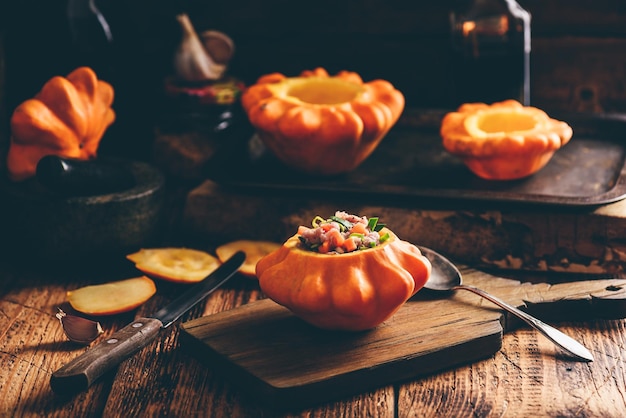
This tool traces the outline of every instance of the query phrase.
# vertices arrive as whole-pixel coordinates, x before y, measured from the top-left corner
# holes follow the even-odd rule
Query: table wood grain
[[[354,416],[396,417],[467,416],[540,416],[618,417],[626,413],[625,350],[626,332],[623,320],[596,320],[558,323],[558,327],[587,346],[596,358],[592,363],[569,361],[545,338],[530,328],[521,328],[504,335],[502,349],[489,358],[429,376],[411,380],[308,409],[279,413],[256,401],[180,348],[178,324],[163,332],[155,341],[98,381],[88,390],[70,398],[60,398],[51,391],[49,381],[52,372],[87,349],[67,341],[55,315],[56,307],[64,302],[66,290],[90,283],[132,275],[133,269],[121,262],[121,267],[89,272],[54,272],[13,261],[0,261],[0,416],[214,416],[245,417],[282,416],[291,417]],[[263,298],[255,281],[242,276],[235,278],[183,317],[183,321],[227,310]],[[101,320],[105,330],[104,338],[137,316],[149,314],[175,296],[181,287],[158,282],[158,291],[154,298],[133,312]]]

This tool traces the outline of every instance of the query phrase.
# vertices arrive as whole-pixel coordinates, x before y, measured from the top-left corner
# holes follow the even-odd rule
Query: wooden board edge
[[[434,351],[424,356],[406,359],[341,375],[332,379],[300,386],[284,387],[276,387],[229,360],[194,336],[183,323],[180,329],[180,348],[223,377],[249,397],[277,412],[295,411],[325,403],[342,399],[389,385],[413,380],[490,357],[502,348],[503,329],[500,323],[494,331],[480,338],[440,350]],[[454,360],[455,354],[461,350],[465,355],[462,361]],[[487,346],[491,350],[484,350]]]

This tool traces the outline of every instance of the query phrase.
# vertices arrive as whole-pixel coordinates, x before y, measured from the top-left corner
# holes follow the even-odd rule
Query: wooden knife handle
[[[113,334],[105,340],[68,363],[52,374],[50,384],[53,391],[59,394],[73,394],[86,389],[97,379],[105,373],[119,364],[131,355],[155,339],[163,325],[159,320],[152,318],[139,318]]]

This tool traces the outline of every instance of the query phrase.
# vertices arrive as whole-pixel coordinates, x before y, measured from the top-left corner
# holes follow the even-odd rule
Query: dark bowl
[[[161,172],[147,163],[123,160],[118,162],[120,166],[132,173],[134,184],[120,191],[86,196],[67,196],[44,187],[35,177],[20,183],[14,183],[5,178],[0,183],[0,221],[2,225],[2,241],[4,253],[18,259],[41,260],[56,263],[101,261],[115,257],[120,257],[143,246],[152,245],[158,241],[162,229],[164,198],[164,178]]]

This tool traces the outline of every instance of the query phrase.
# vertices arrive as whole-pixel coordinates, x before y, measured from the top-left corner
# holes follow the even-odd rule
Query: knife
[[[108,338],[63,366],[51,375],[50,384],[53,391],[59,394],[72,394],[85,390],[96,380],[105,373],[123,361],[155,339],[160,330],[168,327],[194,306],[232,277],[243,263],[246,257],[245,252],[239,251],[201,282],[190,288],[169,304],[159,310],[151,316],[139,318],[123,328],[117,331]]]

